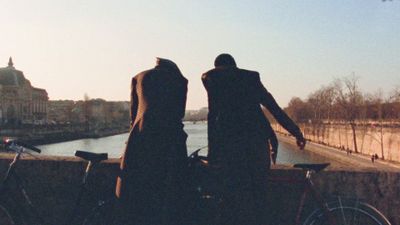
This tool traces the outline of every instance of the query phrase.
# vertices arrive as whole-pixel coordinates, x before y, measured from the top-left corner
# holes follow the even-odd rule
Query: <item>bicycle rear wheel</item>
[[[9,211],[4,206],[0,205],[0,225],[15,225],[16,223],[12,217]]]
[[[334,202],[328,203],[329,210],[331,214],[331,216],[335,219],[336,225],[357,225],[361,224],[366,225],[391,225],[391,224],[384,215],[372,206],[366,203],[361,202],[357,200],[348,200],[344,201],[340,200]],[[330,225],[327,215],[320,209],[318,209],[311,213],[309,217],[305,221],[302,225]]]

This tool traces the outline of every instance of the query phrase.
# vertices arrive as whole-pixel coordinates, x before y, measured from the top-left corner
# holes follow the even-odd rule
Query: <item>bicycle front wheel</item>
[[[16,224],[9,211],[4,206],[0,205],[0,225],[14,225]]]
[[[357,225],[361,224],[366,225],[392,225],[385,216],[374,207],[366,203],[361,202],[356,200],[351,200],[343,201],[339,200],[334,202],[328,203],[329,211],[331,218],[333,218],[336,224],[334,225]],[[322,210],[318,209],[313,212],[305,221],[302,225],[331,225],[328,219],[329,216]]]

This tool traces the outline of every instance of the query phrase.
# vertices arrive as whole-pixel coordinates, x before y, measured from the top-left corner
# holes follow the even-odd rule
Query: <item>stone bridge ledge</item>
[[[60,223],[60,218],[64,218],[71,208],[77,191],[77,185],[81,180],[85,165],[83,161],[70,157],[55,157],[41,156],[37,158],[28,157],[20,161],[17,171],[25,180],[27,190],[40,213],[49,219],[52,224]],[[319,190],[325,195],[340,195],[360,198],[374,206],[386,215],[393,224],[400,224],[400,173],[385,171],[377,171],[363,169],[347,170],[331,168],[314,175],[314,181]],[[273,217],[275,225],[292,225],[301,193],[301,186],[292,184],[278,183],[270,183],[270,208],[265,211]],[[119,168],[118,159],[111,159],[101,164],[93,171],[93,175],[89,182],[94,186],[93,191],[97,196],[104,195],[113,195],[117,172]],[[303,176],[303,172],[286,165],[277,165],[271,170],[271,177],[286,177],[299,178]],[[0,176],[2,177],[13,155],[0,153]],[[85,208],[90,209],[92,201],[87,200],[84,205]]]

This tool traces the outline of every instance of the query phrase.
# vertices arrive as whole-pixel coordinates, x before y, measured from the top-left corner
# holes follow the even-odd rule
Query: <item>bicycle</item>
[[[42,216],[38,212],[36,207],[31,200],[25,188],[21,179],[16,172],[16,168],[20,159],[23,154],[28,154],[32,155],[29,150],[40,154],[41,150],[28,144],[15,140],[8,139],[5,142],[7,149],[15,152],[14,158],[10,163],[4,178],[0,185],[0,225],[41,225],[48,224]],[[97,205],[84,217],[83,221],[77,221],[77,217],[81,204],[83,195],[90,195],[90,192],[87,188],[87,181],[93,167],[94,167],[103,161],[108,159],[108,153],[94,153],[83,151],[76,151],[74,155],[88,162],[83,177],[82,182],[79,187],[79,191],[74,204],[74,207],[70,214],[66,217],[65,222],[59,224],[69,225],[74,224],[91,225],[110,224],[111,217],[106,215],[111,215],[114,203],[113,199],[105,200],[98,200]],[[15,200],[15,192],[21,195],[22,199]],[[14,180],[15,185],[11,185],[11,180]]]
[[[339,197],[331,201],[326,201],[325,199],[312,182],[312,175],[321,171],[330,165],[328,162],[321,164],[296,164],[292,167],[301,169],[305,172],[305,176],[301,179],[295,179],[275,178],[269,180],[275,182],[294,183],[301,184],[303,189],[295,218],[295,225],[382,225],[391,225],[387,218],[373,206],[357,199],[351,199]],[[215,217],[211,219],[213,224],[219,224],[220,215],[219,212],[223,206],[223,195],[219,193],[212,193],[216,188],[210,188],[201,181],[196,186],[196,190],[200,197],[200,202],[210,202],[204,204],[213,205],[214,210],[217,210]],[[205,173],[209,176],[214,176],[213,168],[209,168],[207,157],[199,155],[200,148],[189,156],[189,166],[198,172],[195,177]],[[318,207],[309,214],[302,217],[308,194],[311,194],[313,201]],[[200,180],[205,178],[200,178]]]

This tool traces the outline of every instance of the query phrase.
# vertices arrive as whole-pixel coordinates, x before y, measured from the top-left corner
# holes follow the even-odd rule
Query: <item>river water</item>
[[[42,155],[72,156],[76,150],[84,150],[98,153],[107,152],[110,158],[119,158],[125,146],[128,135],[127,133],[112,136],[94,139],[83,139],[58,143],[37,146],[42,150]],[[297,150],[299,149],[295,146],[283,142],[281,142],[278,149],[278,154],[277,163],[285,164],[304,163],[312,163],[325,162],[330,161],[326,158],[306,151]],[[207,123],[186,123],[184,128],[188,135],[187,143],[188,153],[189,154],[197,149],[207,145]],[[200,153],[206,154],[206,150],[204,150]]]

